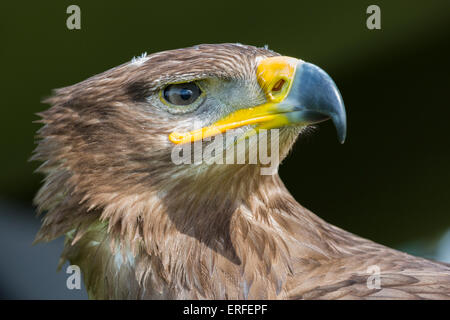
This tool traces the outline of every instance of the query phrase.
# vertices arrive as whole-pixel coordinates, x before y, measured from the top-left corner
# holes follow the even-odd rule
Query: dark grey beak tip
[[[336,114],[335,114],[331,117],[337,132],[337,136],[340,143],[342,144],[345,142],[346,138],[346,123],[345,110],[344,113]]]
[[[341,144],[344,144],[346,139],[346,137],[345,133],[343,134],[339,134],[338,132],[338,139]]]
[[[304,62],[300,62],[297,68],[297,72],[295,76],[297,82],[299,86],[294,94],[302,107],[307,111],[319,112],[330,117],[335,125],[339,142],[344,143],[346,136],[346,113],[344,104],[340,93],[332,78],[324,71],[320,68],[312,64]]]

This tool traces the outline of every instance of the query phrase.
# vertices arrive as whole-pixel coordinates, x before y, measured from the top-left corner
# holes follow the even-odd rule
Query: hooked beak
[[[278,128],[285,126],[304,126],[317,123],[331,119],[336,127],[338,138],[341,143],[345,142],[346,132],[346,117],[345,108],[340,94],[335,84],[329,75],[317,66],[294,58],[278,56],[264,59],[259,64],[257,70],[257,78],[260,86],[266,94],[267,102],[261,105],[246,109],[241,109],[234,112],[210,126],[189,132],[183,133],[172,132],[168,137],[174,144],[192,142],[236,128],[248,125],[256,125],[255,130]]]

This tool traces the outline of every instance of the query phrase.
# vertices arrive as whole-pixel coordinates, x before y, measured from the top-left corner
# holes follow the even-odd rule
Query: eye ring
[[[186,83],[169,84],[165,88],[161,90],[160,96],[162,101],[167,104],[179,107],[187,106],[191,105],[197,101],[203,94],[203,93],[199,86],[194,82],[184,82]]]

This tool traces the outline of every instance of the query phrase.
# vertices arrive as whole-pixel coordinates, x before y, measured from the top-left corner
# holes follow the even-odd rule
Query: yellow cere
[[[294,58],[280,56],[263,59],[259,64],[257,68],[257,79],[259,84],[266,95],[267,103],[250,108],[237,110],[220,120],[210,126],[184,133],[172,132],[169,136],[169,140],[176,144],[192,142],[196,141],[225,132],[228,130],[244,126],[257,124],[256,130],[261,129],[267,129],[279,127],[288,124],[288,119],[277,111],[277,104],[284,100],[288,94],[294,77],[296,67],[298,60]]]

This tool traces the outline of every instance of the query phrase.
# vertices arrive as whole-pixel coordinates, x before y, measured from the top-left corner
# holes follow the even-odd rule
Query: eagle
[[[82,270],[89,298],[97,299],[450,299],[450,265],[409,255],[352,234],[326,222],[297,202],[284,185],[276,170],[297,139],[318,123],[330,119],[336,128],[339,142],[344,142],[346,134],[346,113],[342,97],[330,76],[320,68],[302,60],[281,55],[269,49],[239,44],[204,44],[141,56],[72,86],[57,89],[43,101],[51,107],[38,114],[42,125],[37,134],[37,145],[32,158],[42,162],[38,171],[46,176],[35,198],[38,213],[45,213],[36,241],[50,241],[61,236],[66,237],[60,265],[68,261]],[[194,156],[212,145],[216,147],[209,158],[175,163],[173,155]],[[268,155],[275,160],[269,164],[260,157],[254,162],[249,161],[252,150],[263,145],[266,141]],[[231,149],[236,151],[229,162],[216,160]]]

